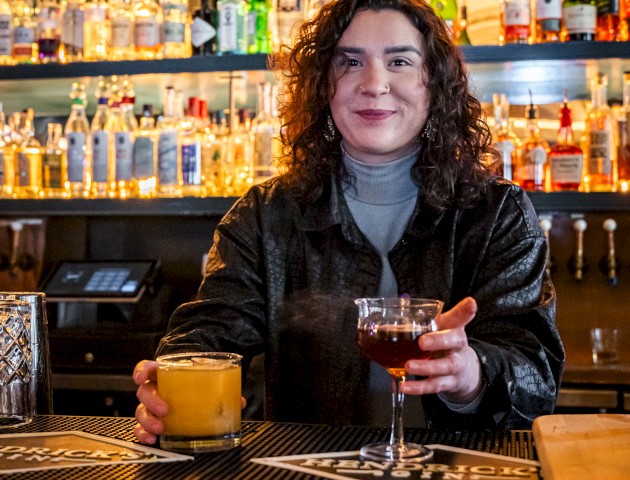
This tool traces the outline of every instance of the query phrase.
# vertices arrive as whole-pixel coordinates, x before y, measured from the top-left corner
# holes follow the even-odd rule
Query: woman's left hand
[[[435,320],[440,330],[422,335],[418,341],[421,349],[428,352],[434,352],[432,357],[428,359],[408,360],[405,365],[407,375],[414,375],[426,378],[418,380],[407,380],[402,386],[401,391],[406,394],[416,395],[441,393],[444,398],[450,402],[463,404],[468,403],[475,399],[481,391],[482,385],[482,379],[480,362],[478,356],[468,343],[465,327],[475,316],[477,309],[477,304],[473,298],[467,297],[461,301],[450,310],[438,316]]]

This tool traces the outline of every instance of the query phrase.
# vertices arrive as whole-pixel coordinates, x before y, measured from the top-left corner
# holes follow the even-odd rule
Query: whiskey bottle
[[[566,41],[590,41],[595,40],[595,34],[597,22],[597,13],[596,0],[564,0],[562,13],[564,21],[564,30],[563,34]]]
[[[510,105],[505,94],[493,94],[493,105],[494,127],[492,132],[494,147],[499,152],[500,158],[498,165],[492,165],[491,167],[495,174],[511,181],[517,180],[515,175],[518,159],[518,153],[521,147],[520,139],[516,136],[511,127],[510,120],[509,109]]]
[[[0,0],[0,65],[9,65],[13,63],[12,52],[12,31],[13,15],[11,6],[8,0]]]
[[[581,148],[576,145],[572,129],[572,125],[571,110],[568,106],[568,101],[565,94],[565,98],[559,112],[560,127],[558,131],[557,139],[557,143],[550,148],[549,156],[551,187],[553,191],[578,190],[580,186],[583,170],[583,153]]]
[[[14,161],[15,181],[15,192],[19,197],[26,198],[38,198],[42,185],[42,148],[40,143],[35,137],[34,116],[34,112],[32,108],[28,108],[22,115],[21,134],[22,140],[15,151]]]
[[[162,10],[156,0],[136,0],[133,4],[132,10],[134,17],[134,32],[133,39],[135,51],[135,59],[150,60],[162,58],[163,54],[163,46],[161,36],[161,32],[163,19]]]
[[[542,137],[538,124],[538,119],[537,108],[533,102],[532,92],[530,90],[530,104],[526,110],[527,120],[526,130],[527,136],[523,142],[520,161],[517,178],[520,184],[525,190],[532,191],[542,191],[546,189],[547,163],[547,159],[549,148],[547,141]]]
[[[591,106],[585,121],[585,130],[583,138],[583,149],[585,156],[585,167],[584,185],[585,191],[611,191],[616,189],[617,172],[616,151],[614,147],[613,128],[613,116],[607,100],[607,92],[608,78],[604,73],[599,73],[591,80]]]
[[[191,53],[190,48],[190,25],[188,9],[188,0],[162,0],[162,12],[163,16],[162,31],[164,54],[164,58],[181,58],[190,57]]]
[[[536,8],[535,12],[536,20],[536,30],[535,37],[537,43],[556,42],[560,41],[562,14],[562,0],[536,0]]]
[[[501,23],[501,27],[499,41],[500,45],[516,43],[529,43],[531,39],[531,30],[530,26],[531,18],[531,11],[530,0],[502,0]]]
[[[457,12],[458,8],[456,0],[430,0],[429,4],[439,16],[443,19],[450,31],[454,37],[457,24]]]
[[[212,5],[208,5],[208,0],[202,0],[200,7],[194,13],[191,28],[192,55],[212,55],[216,54],[218,49],[217,42],[218,14],[216,7],[216,1],[212,1]]]
[[[67,168],[65,152],[60,143],[62,138],[63,126],[59,123],[49,123],[47,126],[47,141],[42,156],[42,185],[41,196],[48,198],[65,198],[69,195],[66,190],[67,174]]]
[[[596,38],[599,41],[615,41],[620,39],[621,32],[620,29],[620,0],[597,0],[597,15]]]
[[[133,172],[135,187],[135,196],[142,198],[154,198],[157,194],[157,147],[158,139],[152,105],[146,104],[143,107],[138,130],[136,131],[133,149]]]
[[[64,132],[67,143],[68,184],[67,189],[71,197],[84,197],[89,196],[92,170],[91,162],[92,158],[90,128],[86,114],[86,103],[85,86],[79,82],[73,82],[70,97],[72,101],[71,112],[65,126]]]
[[[618,170],[620,190],[628,192],[630,189],[630,72],[623,73],[623,105],[617,120],[618,132]]]

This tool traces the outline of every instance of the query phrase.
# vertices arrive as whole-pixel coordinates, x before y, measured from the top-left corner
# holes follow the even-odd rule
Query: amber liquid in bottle
[[[580,186],[583,168],[583,154],[582,149],[575,145],[572,127],[571,111],[568,106],[566,97],[562,107],[560,110],[560,128],[558,132],[557,143],[551,147],[549,154],[549,159],[552,191],[578,190]]]

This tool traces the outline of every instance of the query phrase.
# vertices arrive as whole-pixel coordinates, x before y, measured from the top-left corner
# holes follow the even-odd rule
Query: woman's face
[[[345,149],[352,157],[367,163],[384,163],[401,158],[412,152],[427,118],[430,99],[426,84],[423,64],[424,58],[424,37],[403,13],[388,9],[379,11],[358,11],[338,42],[337,49],[332,66],[336,89],[330,104],[333,119],[343,138]]]

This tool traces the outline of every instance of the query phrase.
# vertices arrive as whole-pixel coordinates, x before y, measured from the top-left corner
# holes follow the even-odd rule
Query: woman
[[[529,428],[534,417],[553,411],[565,355],[555,324],[555,292],[545,272],[546,243],[531,205],[521,188],[490,176],[483,160],[495,155],[479,102],[470,95],[463,60],[443,23],[422,0],[340,0],[327,4],[313,21],[304,24],[292,52],[278,58],[277,69],[285,74],[286,94],[280,113],[285,123],[284,140],[289,152],[285,174],[253,188],[230,210],[216,230],[198,300],[181,306],[173,315],[157,354],[187,349],[235,351],[249,358],[265,352],[265,416],[271,420],[345,424],[374,423],[376,392],[390,390],[355,345],[356,309],[352,301],[356,297],[409,295],[443,299],[447,311],[438,318],[440,331],[421,336],[421,349],[442,353],[428,360],[407,361],[406,395],[421,395],[422,405],[407,413],[421,417],[423,409],[430,428]],[[143,361],[134,370],[134,379],[139,386],[136,437],[150,444],[161,431],[167,405],[156,395],[155,362]]]

